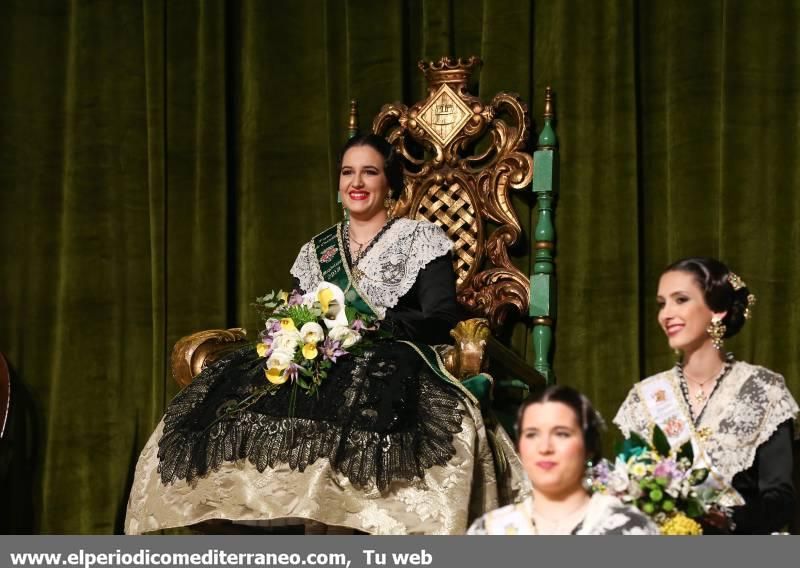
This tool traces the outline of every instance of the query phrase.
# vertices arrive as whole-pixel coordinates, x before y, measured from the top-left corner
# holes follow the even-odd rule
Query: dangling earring
[[[394,208],[396,201],[390,197],[386,197],[384,200],[384,207],[387,211],[388,217],[391,220],[394,216]]]
[[[712,343],[716,350],[721,350],[723,345],[723,338],[726,331],[726,326],[723,324],[721,319],[714,317],[706,330],[712,340]]]
[[[590,492],[593,486],[593,464],[592,460],[587,460],[584,475],[582,481],[582,486],[585,491]]]

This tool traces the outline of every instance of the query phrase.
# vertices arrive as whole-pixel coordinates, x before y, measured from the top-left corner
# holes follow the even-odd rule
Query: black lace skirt
[[[261,472],[282,462],[300,471],[318,459],[328,459],[334,469],[347,477],[355,486],[368,487],[374,485],[385,491],[393,481],[423,478],[425,469],[438,465],[445,465],[455,454],[452,436],[461,431],[462,412],[459,408],[461,396],[457,389],[436,376],[412,347],[403,343],[384,341],[375,344],[358,356],[346,355],[334,365],[315,396],[309,396],[287,383],[275,391],[262,395],[243,410],[229,411],[266,384],[264,359],[258,356],[252,346],[236,351],[206,369],[172,401],[165,414],[163,435],[159,442],[159,473],[164,484],[203,476],[226,461],[249,459]]]

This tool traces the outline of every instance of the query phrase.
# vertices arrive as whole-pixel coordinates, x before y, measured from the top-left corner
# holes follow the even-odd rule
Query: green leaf
[[[661,428],[657,424],[653,431],[653,446],[658,453],[662,456],[668,456],[670,452],[671,448],[670,444],[666,436]]]
[[[708,478],[709,470],[705,468],[693,469],[690,476],[690,481],[691,485],[697,485],[702,483]]]
[[[625,448],[633,448],[648,447],[650,446],[640,435],[635,432],[631,432],[630,436],[624,443]]]
[[[310,383],[306,381],[306,380],[299,376],[296,379],[299,386],[304,389],[307,390],[311,387]]]
[[[686,511],[686,515],[691,518],[699,517],[704,514],[704,510],[702,505],[699,500],[694,498],[690,498],[687,502]]]
[[[682,445],[677,455],[678,460],[685,458],[691,463],[693,463],[694,459],[693,449],[691,441],[688,441]]]

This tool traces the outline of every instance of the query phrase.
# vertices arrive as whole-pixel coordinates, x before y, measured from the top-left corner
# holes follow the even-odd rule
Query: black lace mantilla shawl
[[[288,383],[275,392],[264,395],[247,408],[234,413],[228,411],[264,384],[264,359],[258,356],[252,346],[236,351],[207,368],[172,401],[165,414],[163,435],[159,442],[159,472],[165,485],[180,479],[189,481],[207,474],[227,461],[247,459],[261,472],[283,462],[300,472],[320,458],[328,459],[334,470],[346,476],[354,485],[364,487],[375,485],[383,492],[393,481],[424,478],[424,470],[435,465],[445,465],[455,454],[453,436],[461,431],[462,411],[458,408],[460,396],[456,389],[435,376],[410,345],[390,341],[380,341],[358,356],[350,355],[338,360],[321,386],[318,395],[309,397],[301,391],[296,392],[294,413],[289,413],[292,388]]]

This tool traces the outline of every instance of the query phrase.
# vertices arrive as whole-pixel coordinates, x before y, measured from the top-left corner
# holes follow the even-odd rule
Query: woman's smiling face
[[[364,220],[368,220],[380,214],[386,214],[384,203],[390,192],[389,184],[384,169],[384,157],[371,146],[365,145],[351,147],[343,156],[339,180],[339,190],[343,206],[349,210],[351,216]]]
[[[691,273],[682,271],[669,271],[662,275],[658,285],[657,300],[659,306],[658,321],[667,336],[670,347],[675,349],[694,351],[711,340],[706,329],[715,315],[721,319],[725,314],[715,314],[706,303],[704,293]]]

